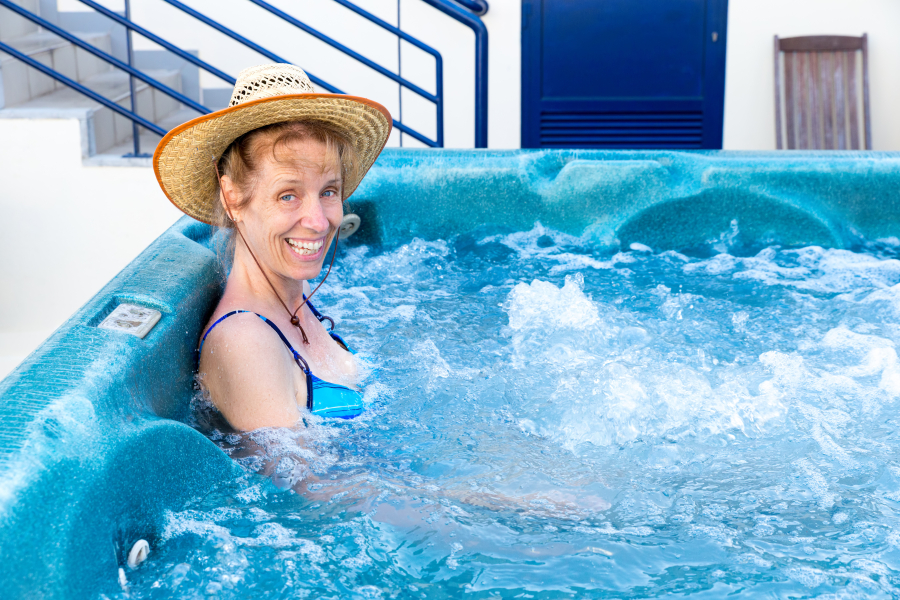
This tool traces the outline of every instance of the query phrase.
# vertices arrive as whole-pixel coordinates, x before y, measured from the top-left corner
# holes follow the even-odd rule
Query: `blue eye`
[[[337,194],[336,193],[336,192],[332,190],[328,190],[322,193],[324,194],[321,195],[328,197],[332,197]]]
[[[294,195],[288,194],[281,197],[280,196],[280,200],[287,202],[288,202],[292,201],[295,197]]]

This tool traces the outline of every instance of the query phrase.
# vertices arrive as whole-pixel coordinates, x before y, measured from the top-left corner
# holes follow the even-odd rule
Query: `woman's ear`
[[[220,182],[220,190],[219,199],[224,209],[226,214],[232,222],[237,223],[241,221],[240,211],[234,208],[234,201],[237,195],[237,189],[230,177],[226,175],[222,175],[219,180]]]

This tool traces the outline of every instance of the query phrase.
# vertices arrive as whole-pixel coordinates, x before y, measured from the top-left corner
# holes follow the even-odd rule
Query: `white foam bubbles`
[[[854,332],[842,326],[827,331],[821,343],[823,347],[834,351],[844,358],[844,367],[837,370],[836,374],[858,379],[880,376],[878,387],[891,398],[900,397],[900,361],[893,341],[879,336]],[[853,359],[860,360],[855,365]]]
[[[594,269],[613,269],[617,262],[630,262],[632,259],[626,255],[617,254],[610,260],[598,260],[581,252],[570,252],[570,248],[582,249],[585,245],[584,239],[545,228],[540,222],[536,222],[533,228],[528,231],[486,237],[479,242],[482,245],[493,242],[502,244],[515,251],[520,259],[536,259],[557,262],[550,270],[551,275],[587,268]]]
[[[519,283],[509,295],[506,306],[510,328],[517,330],[552,327],[562,328],[587,329],[598,323],[599,315],[597,307],[584,293],[584,278],[582,274],[566,276],[564,286],[560,289],[551,283],[535,279],[531,284]]]
[[[803,476],[810,490],[818,502],[821,509],[826,510],[830,509],[839,499],[838,495],[830,491],[829,483],[820,471],[807,459],[804,458],[797,461],[795,465]]]
[[[806,291],[826,293],[845,293],[864,288],[884,289],[897,285],[900,280],[900,261],[893,259],[883,259],[873,256],[840,249],[825,249],[815,246],[804,248],[778,251],[774,248],[767,248],[750,257],[737,257],[722,253],[708,259],[686,264],[682,269],[687,273],[720,276],[730,274],[733,279],[758,281],[770,286],[784,286]]]
[[[783,415],[782,395],[773,391],[753,394],[745,385],[731,379],[714,386],[702,369],[668,361],[652,344],[656,338],[644,327],[618,325],[626,316],[606,305],[603,310],[584,293],[582,278],[568,275],[562,288],[541,280],[515,286],[504,306],[508,315],[515,353],[511,364],[523,371],[530,398],[523,403],[518,423],[522,431],[550,439],[573,451],[584,443],[602,446],[682,431],[712,435],[734,430],[750,435],[758,432],[767,422]],[[665,319],[676,319],[696,298],[690,294],[673,294],[664,286],[657,287],[658,295],[664,298],[660,310]],[[538,381],[527,377],[533,372],[547,374]],[[706,356],[700,356],[701,365],[706,365]]]

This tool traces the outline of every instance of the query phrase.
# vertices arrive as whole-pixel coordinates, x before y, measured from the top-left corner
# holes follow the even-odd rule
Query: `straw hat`
[[[360,162],[357,177],[343,182],[344,200],[352,194],[383,148],[392,129],[391,115],[382,105],[370,100],[354,96],[316,93],[307,75],[302,69],[290,64],[269,64],[243,70],[238,76],[229,107],[189,121],[171,130],[159,143],[153,157],[153,166],[160,186],[172,203],[194,219],[212,224],[217,185],[214,164],[233,141],[249,131],[275,123],[298,120],[308,120],[328,123],[344,131],[355,147]]]

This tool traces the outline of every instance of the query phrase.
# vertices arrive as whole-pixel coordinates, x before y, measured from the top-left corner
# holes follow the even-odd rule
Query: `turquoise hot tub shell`
[[[57,598],[90,596],[102,581],[114,580],[125,551],[138,538],[153,540],[167,510],[178,510],[189,500],[209,493],[239,473],[231,460],[200,434],[182,423],[188,412],[198,335],[217,300],[224,278],[210,245],[211,228],[185,217],[160,237],[0,383],[0,586],[4,598]],[[414,238],[446,238],[485,225],[529,230],[535,222],[614,248],[637,241],[658,250],[697,246],[721,234],[736,218],[744,241],[800,246],[852,247],[861,241],[900,235],[900,153],[792,153],[524,151],[421,151],[386,150],[349,203],[364,224],[350,244],[392,245]],[[164,316],[144,340],[95,327],[114,307],[125,301],[157,308]]]

